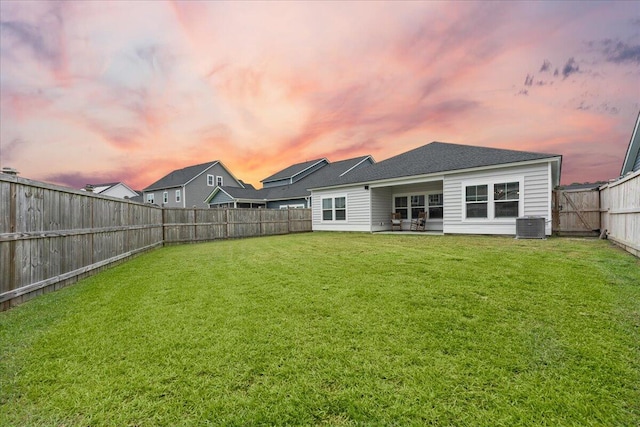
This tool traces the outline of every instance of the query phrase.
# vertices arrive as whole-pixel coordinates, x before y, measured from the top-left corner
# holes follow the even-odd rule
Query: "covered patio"
[[[371,186],[372,218],[372,232],[385,232],[417,234],[431,233],[442,234],[443,228],[443,213],[444,209],[443,186],[442,178],[419,182],[397,183],[383,185]],[[398,214],[401,220],[401,230],[392,230],[391,221],[392,212]],[[417,221],[421,221],[424,216],[424,227],[417,231],[415,225]]]

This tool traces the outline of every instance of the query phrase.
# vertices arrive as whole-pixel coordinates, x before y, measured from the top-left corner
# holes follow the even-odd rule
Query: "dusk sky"
[[[0,166],[16,168],[22,177],[79,188],[88,183],[122,181],[134,189],[142,189],[174,169],[220,159],[236,177],[260,187],[260,180],[291,164],[326,156],[331,162],[370,153],[378,161],[434,141],[563,154],[562,183],[607,180],[618,176],[640,106],[640,2],[365,2],[234,2],[88,1],[54,2],[0,1]]]

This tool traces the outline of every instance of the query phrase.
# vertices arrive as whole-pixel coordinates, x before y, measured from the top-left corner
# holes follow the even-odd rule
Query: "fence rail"
[[[311,231],[311,214],[309,209],[276,210],[258,209],[187,209],[165,208],[97,195],[4,174],[0,174],[0,311],[46,292],[60,288],[138,254],[165,244],[172,244]]]

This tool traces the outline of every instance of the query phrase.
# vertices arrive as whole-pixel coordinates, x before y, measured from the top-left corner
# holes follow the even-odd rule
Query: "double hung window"
[[[408,200],[406,196],[402,196],[404,197],[395,197],[394,203],[395,205],[395,213],[400,213],[401,217],[401,219],[408,219]]]
[[[418,218],[420,214],[425,212],[425,195],[410,195],[411,207],[411,218],[414,219]]]
[[[429,205],[428,210],[428,218],[433,219],[443,219],[443,193],[438,194],[432,194],[428,195],[428,201]]]
[[[465,188],[465,199],[466,218],[471,219],[494,219],[515,218],[520,215],[521,201],[520,196],[521,194],[520,189],[522,185],[522,181],[511,181],[509,182],[494,183],[475,185],[467,185]]]
[[[474,185],[466,187],[466,218],[488,218],[488,185]]]
[[[180,202],[181,200],[181,190],[175,190],[175,200],[176,202]]]
[[[163,192],[163,202],[164,204],[168,203],[168,192],[164,191],[166,192]]]
[[[502,183],[494,184],[494,188],[495,218],[513,218],[518,216],[519,210],[519,182],[510,182],[506,183]]]
[[[214,175],[208,174],[207,177],[207,185],[210,186],[214,186],[215,181],[214,179]]]
[[[346,197],[337,197],[333,198],[322,198],[322,221],[346,221]]]

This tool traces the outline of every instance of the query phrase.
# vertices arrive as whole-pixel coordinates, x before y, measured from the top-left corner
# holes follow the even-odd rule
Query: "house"
[[[260,207],[276,209],[289,208],[310,208],[310,187],[322,185],[326,182],[331,181],[374,163],[373,157],[367,155],[331,163],[325,158],[294,164],[262,180],[263,189],[230,187],[226,186],[216,187],[206,199],[210,207]]]
[[[92,184],[88,184],[81,190],[87,191],[91,191],[96,194],[98,194],[125,199],[129,199],[138,196],[138,192],[132,189],[122,182],[111,182],[113,183]]]
[[[556,155],[435,142],[428,144],[352,172],[345,176],[311,187],[313,230],[373,232],[391,230],[391,212],[399,213],[403,220],[402,229],[410,229],[411,221],[426,212],[426,229],[445,233],[486,234],[515,234],[516,217],[537,216],[546,218],[545,233],[551,235],[552,201],[552,189],[559,184],[562,156]]]
[[[627,151],[625,157],[620,175],[624,176],[629,173],[639,171],[640,169],[640,133],[638,132],[640,123],[640,112],[639,112],[632,134]]]
[[[175,170],[147,187],[143,191],[144,202],[167,207],[197,207],[204,208],[209,206],[204,201],[214,188],[220,186],[244,188],[244,184],[233,175],[220,161],[216,160]]]

